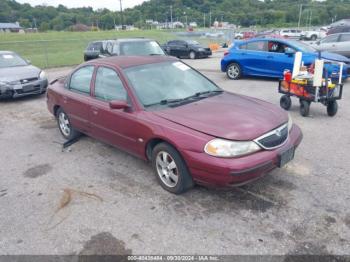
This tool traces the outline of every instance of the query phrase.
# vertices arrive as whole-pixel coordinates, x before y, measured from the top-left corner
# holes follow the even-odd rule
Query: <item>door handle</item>
[[[92,105],[91,110],[94,115],[98,115],[98,108],[94,106],[93,107]]]

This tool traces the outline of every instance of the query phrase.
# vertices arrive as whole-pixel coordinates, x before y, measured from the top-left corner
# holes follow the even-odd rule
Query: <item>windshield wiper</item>
[[[201,96],[207,94],[209,95],[214,94],[221,93],[224,91],[222,90],[210,90],[212,91],[208,91],[198,92],[193,95],[184,98],[174,99],[166,99],[162,100],[159,102],[151,104],[143,105],[146,107],[148,107],[161,104],[159,105],[174,104],[184,102],[193,99],[195,99],[206,98]],[[208,97],[207,95],[206,97]]]

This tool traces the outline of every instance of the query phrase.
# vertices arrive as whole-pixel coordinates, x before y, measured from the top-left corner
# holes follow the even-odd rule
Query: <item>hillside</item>
[[[253,25],[264,26],[292,26],[298,24],[300,5],[303,4],[301,26],[312,25],[324,25],[343,18],[348,18],[350,13],[350,0],[331,0],[323,1],[301,0],[297,1],[291,0],[267,0],[263,1],[255,0],[151,0],[133,8],[124,10],[123,15],[123,21],[120,12],[112,12],[107,9],[99,10],[95,11],[91,8],[79,8],[69,9],[61,5],[57,7],[43,6],[32,7],[27,4],[20,4],[13,0],[0,0],[0,22],[12,22],[19,21],[23,27],[35,27],[35,25],[43,31],[50,30],[66,30],[69,26],[79,23],[85,24],[91,26],[97,26],[102,29],[112,29],[115,24],[134,24],[139,27],[146,27],[145,20],[150,19],[161,22],[171,21],[171,12],[173,20],[186,21],[190,22],[195,21],[199,26],[209,25],[209,21],[221,20],[243,26],[249,26]]]

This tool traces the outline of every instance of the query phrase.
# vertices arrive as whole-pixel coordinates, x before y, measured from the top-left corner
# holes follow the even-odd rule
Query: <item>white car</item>
[[[280,30],[279,34],[285,38],[296,39],[300,39],[303,33],[303,31],[298,29],[283,29],[281,30]]]
[[[321,39],[327,36],[327,34],[325,30],[319,29],[317,30],[312,30],[304,31],[301,36],[301,39],[305,40],[309,40],[314,41],[318,39]]]

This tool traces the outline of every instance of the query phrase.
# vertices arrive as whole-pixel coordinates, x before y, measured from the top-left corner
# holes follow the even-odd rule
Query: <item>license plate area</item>
[[[292,160],[294,157],[295,149],[293,146],[285,151],[279,154],[278,161],[278,167],[282,167]]]

